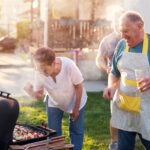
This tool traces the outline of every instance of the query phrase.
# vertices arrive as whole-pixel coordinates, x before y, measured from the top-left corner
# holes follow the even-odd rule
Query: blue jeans
[[[146,150],[150,150],[150,141],[148,141],[142,138],[141,134],[134,132],[130,132],[122,130],[119,129],[118,132],[118,150],[134,150],[135,144],[136,134],[138,134],[143,145],[145,146]]]
[[[85,105],[79,112],[79,116],[77,120],[76,121],[72,121],[71,117],[73,116],[70,113],[69,118],[69,130],[71,142],[71,144],[74,144],[74,146],[73,150],[82,150],[83,141],[84,135],[84,115]],[[58,132],[54,135],[56,136],[60,136],[62,133],[62,122],[63,114],[64,112],[58,108],[50,107],[49,108],[47,103],[47,107],[48,123],[48,127],[57,131]],[[48,104],[48,101],[47,102]]]

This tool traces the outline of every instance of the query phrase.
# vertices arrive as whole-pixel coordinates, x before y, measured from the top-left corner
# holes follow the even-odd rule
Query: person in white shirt
[[[84,133],[84,111],[87,98],[86,92],[82,85],[83,79],[82,75],[75,63],[70,59],[65,57],[57,57],[56,58],[55,53],[51,48],[43,47],[36,50],[35,54],[33,54],[33,58],[36,69],[35,74],[35,82],[34,87],[31,83],[27,83],[24,88],[25,91],[31,96],[35,98],[40,99],[44,96],[44,88],[47,92],[46,100],[47,104],[48,126],[48,127],[57,131],[56,137],[62,134],[62,126],[61,128],[63,114],[64,112],[68,113],[70,117],[69,120],[69,128],[71,143],[75,145],[73,150],[82,150],[83,141]]]

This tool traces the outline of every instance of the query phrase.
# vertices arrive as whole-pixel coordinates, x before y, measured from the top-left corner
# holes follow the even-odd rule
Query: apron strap
[[[145,32],[144,34],[144,38],[143,45],[142,53],[146,53],[147,55],[148,51],[148,36]]]
[[[143,44],[142,53],[143,53],[147,54],[148,52],[148,36],[145,32],[144,35],[144,39]],[[129,46],[126,45],[125,52],[129,52]]]

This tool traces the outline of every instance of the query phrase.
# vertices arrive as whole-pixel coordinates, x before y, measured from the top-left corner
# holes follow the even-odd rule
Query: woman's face
[[[35,64],[36,70],[37,70],[42,74],[46,76],[52,76],[53,72],[54,74],[55,62],[53,62],[50,66],[48,63],[44,62],[40,63],[42,62],[38,62],[36,61],[34,62]]]

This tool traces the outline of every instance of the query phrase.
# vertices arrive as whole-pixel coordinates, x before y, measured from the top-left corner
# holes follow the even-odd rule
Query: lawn
[[[88,100],[86,105],[85,114],[85,134],[84,141],[83,150],[108,150],[108,145],[110,141],[109,125],[110,115],[110,107],[109,102],[105,101],[102,97],[102,92],[88,92]],[[18,122],[23,123],[34,125],[41,125],[42,120],[47,122],[46,112],[46,108],[45,104],[42,100],[38,101],[32,100],[26,97],[17,97],[18,100],[20,104],[20,114],[18,120]],[[65,114],[63,120],[63,134],[67,135],[66,141],[67,139],[69,142],[68,122],[68,116],[69,115]],[[144,150],[143,146],[142,146],[140,141],[137,136],[137,139],[136,146],[135,150]]]

